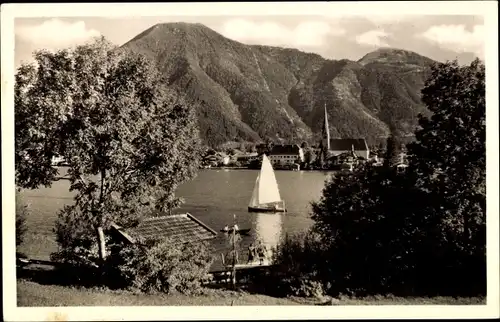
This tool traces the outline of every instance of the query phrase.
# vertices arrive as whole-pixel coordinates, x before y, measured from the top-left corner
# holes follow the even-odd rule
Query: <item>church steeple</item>
[[[326,140],[326,150],[329,151],[330,149],[330,137],[328,120],[328,116],[326,106],[326,102],[324,105],[324,122],[322,132],[322,140]]]

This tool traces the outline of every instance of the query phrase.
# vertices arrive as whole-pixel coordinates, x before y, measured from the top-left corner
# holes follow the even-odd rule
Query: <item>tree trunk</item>
[[[99,252],[100,266],[102,267],[104,263],[104,261],[106,257],[106,249],[105,238],[102,226],[102,213],[99,213],[100,217],[100,226],[97,227],[97,231],[98,243]],[[99,204],[102,206],[103,199],[104,195],[104,187],[105,183],[106,171],[105,169],[101,169],[100,173],[101,175],[100,193],[99,200]],[[102,207],[101,207],[100,211],[102,211]]]
[[[101,226],[97,228],[97,232],[98,242],[100,263],[102,267],[102,263],[103,264],[106,257],[106,249],[105,238],[103,230],[103,229]]]

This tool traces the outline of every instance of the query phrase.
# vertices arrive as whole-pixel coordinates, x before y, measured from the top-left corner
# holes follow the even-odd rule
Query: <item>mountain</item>
[[[193,101],[197,101],[196,107],[201,136],[207,144],[214,146],[229,141],[259,141],[267,138],[300,141],[315,139],[321,130],[325,103],[328,109],[331,137],[365,137],[372,143],[379,137],[387,136],[389,123],[407,133],[411,133],[418,113],[427,113],[418,96],[433,60],[412,52],[395,49],[381,49],[368,54],[358,61],[342,60],[328,60],[316,54],[302,52],[295,49],[243,44],[229,39],[201,24],[177,23],[156,24],[122,46],[123,49],[141,53],[155,61],[167,84]]]

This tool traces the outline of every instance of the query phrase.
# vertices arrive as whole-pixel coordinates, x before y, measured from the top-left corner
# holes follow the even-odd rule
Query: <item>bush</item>
[[[62,264],[59,273],[64,283],[71,285],[80,285],[93,286],[105,284],[109,281],[104,273],[112,269],[105,263],[100,262],[98,245],[96,241],[95,230],[89,220],[86,221],[80,208],[75,205],[70,205],[61,209],[58,215],[58,219],[55,224],[54,232],[56,236],[56,241],[59,247],[58,250],[50,255],[52,261]],[[108,232],[105,232],[105,243],[108,250],[121,245],[113,240]]]
[[[59,212],[57,222],[56,220],[54,231],[59,248],[57,252],[51,254],[51,260],[77,267],[92,267],[98,265],[99,257],[98,248],[93,227],[89,220],[83,220],[84,217],[80,208],[73,205],[71,206],[66,206]],[[106,242],[111,242],[108,236]]]
[[[287,234],[282,242],[277,246],[273,255],[273,261],[275,265],[272,269],[270,276],[273,282],[268,285],[273,285],[273,289],[267,290],[277,296],[286,296],[290,295],[308,297],[316,296],[317,297],[322,296],[325,292],[324,282],[322,278],[324,268],[318,259],[323,259],[323,251],[317,235],[309,231],[309,232],[292,235]]]
[[[27,231],[26,221],[29,214],[30,213],[28,205],[24,204],[24,203],[20,194],[17,190],[16,193],[16,247],[22,244],[24,236]]]
[[[163,292],[167,293],[178,292],[185,294],[198,294],[201,290],[201,283],[207,276],[210,267],[213,261],[212,253],[206,243],[192,243],[180,245],[173,244],[171,240],[166,239],[159,241],[147,241],[143,246],[135,245],[129,245],[124,247],[119,251],[108,258],[111,267],[115,267],[120,277],[124,287],[135,288],[145,292]]]

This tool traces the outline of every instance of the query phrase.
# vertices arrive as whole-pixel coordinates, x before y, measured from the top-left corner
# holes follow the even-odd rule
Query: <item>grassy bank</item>
[[[236,305],[322,305],[326,300],[297,298],[276,298],[264,295],[224,290],[206,289],[205,294],[197,296],[154,294],[139,294],[128,291],[118,291],[94,288],[76,288],[53,285],[42,285],[28,280],[17,280],[17,306],[142,306],[170,306],[199,305],[203,306]],[[341,298],[333,301],[335,305],[478,305],[485,304],[485,298],[459,298],[445,297],[423,298],[405,298],[389,296],[375,296],[364,298]]]
[[[76,288],[53,285],[43,285],[33,282],[20,279],[17,283],[17,302],[18,306],[161,306],[168,306],[199,305],[203,306],[236,305],[292,305],[305,304],[305,300],[281,299],[263,295],[251,294],[226,290],[207,289],[203,295],[196,296],[178,295],[154,294],[142,294],[129,291],[117,291],[105,289],[91,288]]]

